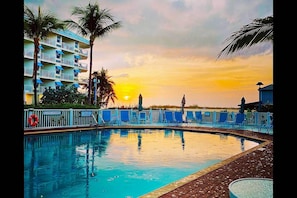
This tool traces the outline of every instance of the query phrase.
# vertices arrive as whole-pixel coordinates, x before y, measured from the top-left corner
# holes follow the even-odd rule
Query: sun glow
[[[140,93],[140,90],[139,81],[131,80],[133,82],[126,81],[129,79],[123,78],[117,78],[116,80],[115,78],[116,83],[114,87],[115,92],[118,99],[116,100],[114,105],[117,106],[133,106],[138,104],[138,97]],[[136,82],[138,83],[133,83]]]
[[[127,96],[127,95],[123,97],[124,99],[124,100],[128,101],[130,97],[131,96]]]

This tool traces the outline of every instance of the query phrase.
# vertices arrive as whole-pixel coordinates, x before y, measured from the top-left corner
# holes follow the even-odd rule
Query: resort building
[[[273,84],[270,84],[270,85],[260,88],[259,89],[259,101],[261,101],[261,104],[266,105],[273,105]]]
[[[50,33],[45,40],[40,40],[40,51],[38,54],[38,62],[37,81],[38,85],[37,90],[37,95],[38,101],[41,97],[46,88],[50,88],[55,89],[61,86],[74,86],[77,88],[82,84],[87,84],[84,82],[80,81],[78,77],[81,72],[87,72],[88,65],[89,64],[82,62],[88,58],[89,41],[68,30],[57,30]],[[28,36],[24,35],[24,104],[33,104],[34,102],[33,70],[34,58],[34,46],[33,39],[30,39]]]
[[[245,104],[245,110],[249,109],[251,110],[264,111],[268,111],[272,112],[273,110],[273,84],[271,84],[264,87],[259,87],[258,91],[259,93],[259,101],[248,103]],[[238,106],[240,106],[239,104]]]

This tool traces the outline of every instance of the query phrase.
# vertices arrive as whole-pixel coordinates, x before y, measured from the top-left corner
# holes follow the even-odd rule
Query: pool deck
[[[233,181],[240,178],[268,178],[273,179],[273,135],[245,130],[224,129],[220,128],[196,127],[171,127],[170,128],[180,129],[200,132],[232,134],[263,141],[264,142],[257,146],[225,160],[210,167],[197,172],[186,177],[142,196],[140,198],[187,198],[191,197],[208,198],[229,198],[229,184]],[[48,133],[51,132],[61,132],[62,128],[50,131],[25,131],[24,134]],[[136,128],[132,126],[122,126],[119,128]],[[153,126],[148,128],[154,128]],[[84,130],[83,128],[78,130]],[[101,127],[104,128],[109,128],[107,127]]]

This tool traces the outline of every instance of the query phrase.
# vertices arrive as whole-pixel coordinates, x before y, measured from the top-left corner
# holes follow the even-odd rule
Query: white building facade
[[[81,72],[88,72],[88,64],[84,62],[88,59],[89,40],[79,36],[71,31],[65,30],[58,30],[50,33],[45,40],[40,40],[40,51],[38,54],[38,62],[37,81],[38,85],[37,89],[38,101],[41,97],[45,89],[50,87],[54,89],[60,86],[74,86],[77,88],[82,84],[86,84],[86,82],[81,82],[78,77]],[[33,70],[34,58],[34,41],[25,35],[24,38],[24,104],[33,104],[34,102]]]

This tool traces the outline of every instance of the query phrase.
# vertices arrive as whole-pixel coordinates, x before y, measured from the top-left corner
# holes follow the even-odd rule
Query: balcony
[[[79,63],[78,66],[79,69],[83,71],[81,72],[86,72],[87,70],[88,64],[84,63]]]

